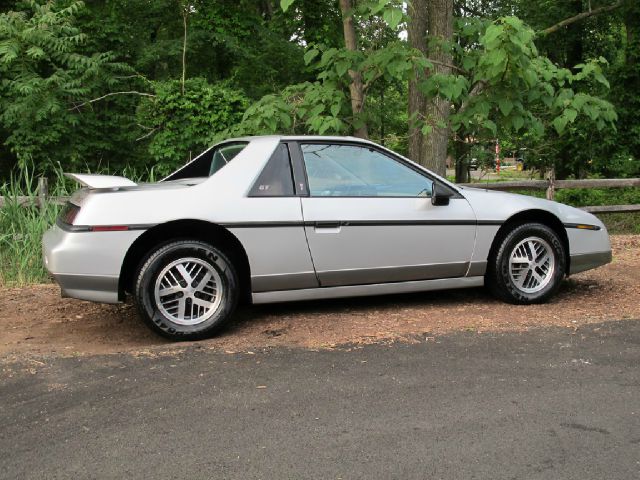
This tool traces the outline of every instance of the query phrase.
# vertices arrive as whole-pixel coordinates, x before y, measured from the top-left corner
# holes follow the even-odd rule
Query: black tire
[[[527,304],[544,303],[557,292],[566,273],[566,262],[565,249],[561,239],[555,231],[545,225],[537,223],[528,223],[515,226],[500,239],[497,247],[489,259],[487,268],[486,283],[493,294],[498,298],[506,302],[516,304]],[[550,248],[554,264],[554,270],[549,276],[546,284],[537,291],[531,292],[524,287],[516,284],[510,272],[510,257],[518,245],[528,238],[539,239]],[[528,278],[532,279],[530,272]]]
[[[239,282],[235,268],[223,252],[204,242],[192,240],[180,240],[160,246],[147,257],[138,270],[136,277],[134,296],[141,317],[150,328],[164,337],[174,340],[193,340],[211,336],[223,326],[231,317],[237,305],[239,297]],[[181,260],[194,259],[207,272],[217,276],[214,284],[217,292],[221,292],[220,299],[212,302],[216,307],[212,307],[200,316],[207,317],[201,322],[193,324],[179,324],[177,316],[172,318],[171,313],[166,307],[165,297],[159,297],[165,306],[159,305],[156,296],[156,286],[160,283],[159,276],[166,267]],[[189,293],[180,292],[175,294],[178,298],[191,297],[184,300],[189,304],[197,303]],[[193,278],[194,286],[199,279]],[[182,320],[190,323],[192,318]],[[202,294],[199,290],[195,295]],[[213,296],[205,299],[217,298]],[[181,288],[182,284],[175,286]],[[185,315],[186,309],[181,313]]]

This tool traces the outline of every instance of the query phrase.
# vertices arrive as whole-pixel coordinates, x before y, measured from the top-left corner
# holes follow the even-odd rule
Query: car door
[[[300,198],[294,187],[288,145],[280,142],[244,197],[236,200],[229,210],[232,214],[233,221],[225,221],[221,223],[240,241],[246,251],[250,266],[252,293],[286,290],[314,288],[319,285],[312,263],[304,229]]]
[[[466,276],[474,247],[476,228],[475,214],[467,201],[457,192],[440,182],[452,195],[447,205],[434,206],[430,198],[434,180],[417,167],[369,144],[309,141],[297,143],[296,155],[306,175],[308,196],[301,198],[307,238],[315,270],[321,286],[355,285],[459,277]]]

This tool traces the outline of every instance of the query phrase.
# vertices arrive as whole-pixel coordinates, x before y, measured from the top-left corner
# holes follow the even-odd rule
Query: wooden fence
[[[459,184],[463,186],[486,189],[504,191],[537,189],[546,190],[546,197],[553,201],[556,190],[571,188],[611,188],[640,187],[640,177],[630,179],[597,179],[575,180],[556,180],[552,179],[542,180],[535,180],[495,182],[480,182]],[[39,178],[37,197],[17,197],[17,202],[22,205],[34,205],[39,206],[47,203],[64,204],[69,197],[49,197],[48,192],[48,186],[46,178]],[[640,205],[615,205],[579,207],[593,213],[611,213],[640,212]],[[6,199],[0,196],[0,208],[5,205]]]

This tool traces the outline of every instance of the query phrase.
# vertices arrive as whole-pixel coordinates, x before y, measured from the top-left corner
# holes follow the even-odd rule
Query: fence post
[[[38,198],[38,206],[41,210],[45,206],[48,195],[49,194],[48,189],[48,179],[45,177],[39,177],[38,182],[37,192]]]
[[[549,184],[546,191],[546,198],[549,200],[554,200],[555,192],[555,168],[552,166],[548,171],[547,175],[547,179],[549,183]]]

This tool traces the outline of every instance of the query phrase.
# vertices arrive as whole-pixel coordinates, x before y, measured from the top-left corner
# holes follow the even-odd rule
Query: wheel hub
[[[514,285],[521,291],[525,293],[535,293],[540,291],[546,287],[551,281],[553,277],[555,269],[555,258],[551,247],[548,242],[538,237],[528,237],[517,244],[515,248],[513,249],[509,259],[509,275]]]
[[[197,325],[209,319],[217,310],[222,300],[223,292],[221,277],[212,265],[199,258],[183,258],[174,261],[164,267],[158,276],[154,288],[154,294],[157,307],[163,315],[176,324],[185,325]]]

